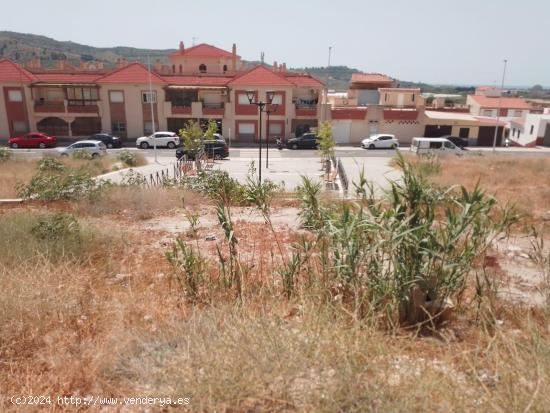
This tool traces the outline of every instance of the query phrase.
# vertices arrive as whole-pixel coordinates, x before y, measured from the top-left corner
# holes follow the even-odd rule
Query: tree
[[[208,122],[206,130],[204,133],[204,138],[208,140],[214,139],[214,134],[218,132],[218,127],[217,123],[214,119],[210,119]]]
[[[327,158],[332,155],[334,151],[334,147],[336,146],[336,142],[333,137],[332,128],[331,122],[325,120],[320,126],[317,133],[318,138],[319,142],[319,149],[323,158]]]
[[[199,150],[202,146],[202,142],[204,133],[200,126],[198,122],[194,121],[190,121],[183,128],[179,130],[179,134],[183,141],[183,145],[187,152],[195,152]]]

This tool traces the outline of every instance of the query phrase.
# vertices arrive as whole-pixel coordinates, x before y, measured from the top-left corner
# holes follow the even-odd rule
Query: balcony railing
[[[39,100],[34,102],[34,111],[42,113],[65,113],[65,103],[62,101],[51,101]]]
[[[315,104],[301,104],[297,103],[295,106],[295,112],[296,116],[316,116],[317,114],[317,105]]]
[[[191,115],[192,113],[192,109],[191,102],[188,103],[190,104],[178,102],[171,102],[171,110],[172,114]]]
[[[67,100],[67,112],[72,113],[99,113],[98,101],[94,100]]]
[[[216,115],[223,116],[224,114],[224,102],[208,103],[203,102],[202,105],[202,111],[204,115]]]

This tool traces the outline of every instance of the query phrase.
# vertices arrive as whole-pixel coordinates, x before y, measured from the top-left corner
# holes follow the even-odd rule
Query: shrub
[[[245,187],[236,180],[230,177],[226,171],[217,171],[204,172],[200,172],[197,177],[191,177],[185,178],[181,181],[181,185],[187,189],[196,191],[214,199],[222,197],[232,204],[244,204],[246,201],[246,192]]]
[[[84,160],[90,160],[93,158],[91,154],[89,152],[82,150],[75,150],[71,155],[73,159]]]
[[[39,161],[37,166],[39,171],[46,171],[61,172],[65,170],[66,168],[64,164],[64,163],[57,159],[53,158],[44,158]]]
[[[80,242],[80,225],[73,215],[65,213],[55,213],[46,215],[40,218],[32,228],[31,232],[38,240],[56,241],[63,239],[70,239],[76,242]]]
[[[137,166],[138,162],[137,156],[133,153],[130,151],[126,149],[124,149],[118,153],[117,158],[120,161],[126,166],[128,167],[132,167]]]
[[[171,263],[175,270],[174,274],[180,286],[191,300],[196,300],[199,295],[201,287],[205,279],[206,261],[192,247],[187,245],[181,239],[176,239],[171,251],[166,253],[167,260]]]
[[[8,160],[12,157],[12,153],[7,149],[9,148],[1,147],[0,148],[0,162],[3,162]]]
[[[93,179],[89,173],[78,170],[69,172],[57,173],[53,173],[50,171],[40,171],[32,177],[29,183],[25,185],[19,185],[17,189],[18,194],[21,198],[45,201],[66,200],[74,200],[89,197],[96,195],[101,186]]]

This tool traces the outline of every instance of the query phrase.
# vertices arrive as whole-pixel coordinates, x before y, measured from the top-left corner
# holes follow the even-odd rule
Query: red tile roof
[[[262,65],[258,65],[250,70],[243,73],[235,77],[232,81],[228,82],[229,85],[250,86],[293,86],[293,83],[283,77],[283,75],[273,71]]]
[[[38,82],[49,83],[92,83],[105,74],[89,73],[34,73],[35,77],[36,77]]]
[[[115,70],[95,80],[99,83],[126,83],[145,84],[149,82],[149,72],[145,66],[136,62]],[[151,82],[157,84],[164,84],[165,82],[162,78],[155,73],[151,71]]]
[[[232,53],[211,45],[204,43],[182,50],[179,50],[169,55],[172,56],[200,57],[212,58],[219,57],[233,57]]]
[[[285,78],[292,83],[297,86],[308,87],[324,87],[324,83],[323,83],[309,74],[291,73],[284,73]]]
[[[474,100],[483,108],[493,108],[495,109],[499,107],[499,99],[500,101],[500,107],[503,109],[533,109],[532,105],[523,99],[519,98],[507,97],[498,98],[500,97],[489,97],[481,95],[469,95]]]
[[[394,81],[387,76],[382,74],[373,73],[369,74],[361,73],[352,74],[351,82],[364,83],[391,83]]]
[[[233,77],[227,76],[205,76],[183,75],[166,75],[161,77],[165,82],[171,85],[200,86],[224,86],[233,79]]]
[[[0,81],[7,82],[31,82],[36,80],[36,77],[31,73],[17,64],[10,60],[4,59],[0,61]]]

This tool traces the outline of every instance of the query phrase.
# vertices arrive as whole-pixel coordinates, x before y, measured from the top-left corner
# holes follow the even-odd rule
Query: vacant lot
[[[441,205],[442,195],[412,172],[391,199],[373,200],[366,191],[356,201],[343,203],[321,195],[309,181],[295,195],[288,195],[252,181],[244,187],[220,174],[185,187],[173,186],[151,190],[132,185],[105,188],[90,199],[29,203],[0,210],[0,361],[0,395],[30,394],[114,396],[190,397],[189,406],[169,408],[152,407],[150,411],[321,411],[546,411],[550,403],[550,315],[546,252],[533,250],[530,243],[496,238],[482,248],[488,236],[505,229],[506,222],[488,220],[494,205],[474,193],[463,199],[458,193]],[[432,303],[445,296],[453,303],[430,315],[428,306],[407,305],[410,289],[402,288],[412,267],[416,290],[429,289]],[[532,283],[520,282],[509,274],[511,266],[530,269]],[[448,226],[431,220],[430,207],[437,217],[453,205],[463,205],[452,212]],[[2,396],[1,411],[38,411],[15,406]],[[500,293],[512,287],[521,299]],[[415,210],[405,207],[418,199]]]

